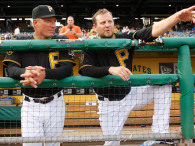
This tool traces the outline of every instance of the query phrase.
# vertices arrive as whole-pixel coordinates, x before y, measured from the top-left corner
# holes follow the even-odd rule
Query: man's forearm
[[[83,76],[98,77],[102,77],[108,75],[109,75],[109,71],[108,73],[109,67],[101,67],[90,66],[82,68],[80,72]]]
[[[163,34],[168,30],[179,22],[180,22],[180,19],[178,17],[178,13],[176,13],[167,18],[159,22],[155,23],[152,27],[152,37],[157,37]]]
[[[152,34],[153,37],[158,37],[158,36],[163,34],[168,30],[179,22],[182,21],[186,22],[187,21],[193,21],[191,22],[195,23],[195,13],[194,8],[195,10],[195,4],[194,6],[184,9],[181,10],[167,18],[161,21],[156,23],[153,25]]]
[[[66,32],[62,33],[59,33],[59,35],[66,35],[68,33]]]
[[[48,69],[44,70],[46,71],[46,79],[61,79],[72,75],[72,65],[73,67],[72,63],[67,63],[66,65],[59,67],[55,69]]]
[[[23,79],[19,76],[25,72],[25,68],[21,68],[17,65],[15,63],[11,63],[11,61],[8,65],[8,70],[7,68],[8,72],[8,76],[15,79]]]

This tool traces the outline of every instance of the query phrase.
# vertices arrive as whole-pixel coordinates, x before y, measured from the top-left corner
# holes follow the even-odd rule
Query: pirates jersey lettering
[[[127,49],[119,49],[121,50],[116,50],[115,53],[120,65],[124,67],[126,67],[126,63],[124,61],[128,59],[129,59],[129,53]]]
[[[55,51],[57,52],[50,52],[49,55],[50,68],[53,69],[55,69],[59,64],[59,51]]]

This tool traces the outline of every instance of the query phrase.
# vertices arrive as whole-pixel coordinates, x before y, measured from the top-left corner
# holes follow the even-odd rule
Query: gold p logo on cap
[[[50,6],[48,6],[49,11],[51,12],[53,8]]]

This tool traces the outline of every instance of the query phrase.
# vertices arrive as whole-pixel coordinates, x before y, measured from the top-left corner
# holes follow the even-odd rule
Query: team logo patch
[[[14,52],[15,51],[7,51],[7,55],[12,55]]]
[[[81,54],[80,58],[78,59],[80,59],[80,63],[82,63],[84,60],[84,54]]]
[[[48,6],[49,11],[51,12],[53,8],[50,6]]]

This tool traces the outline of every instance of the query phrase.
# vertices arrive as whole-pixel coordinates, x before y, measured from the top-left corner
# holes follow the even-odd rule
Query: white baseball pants
[[[124,99],[120,101],[102,101],[98,100],[99,104],[99,113],[98,111],[100,123],[102,129],[103,135],[120,135],[122,131],[125,122],[128,117],[130,112],[137,109],[142,107],[150,103],[154,100],[154,111],[152,127],[152,132],[155,133],[169,133],[169,123],[170,113],[171,99],[172,89],[171,85],[166,85],[162,86],[146,86],[132,87],[130,93],[126,95]],[[120,141],[106,141],[104,145],[120,145]]]
[[[33,102],[33,98],[30,97],[30,102],[23,100],[23,104],[21,112],[21,115],[22,137],[42,137],[46,136],[48,137],[57,136],[61,136],[63,131],[65,115],[65,105],[64,100],[63,93],[61,90],[61,95],[59,98],[56,93],[54,96],[54,100],[46,104],[36,103]],[[23,146],[42,146],[42,143],[23,143]],[[45,143],[45,146],[60,146],[60,143]]]

